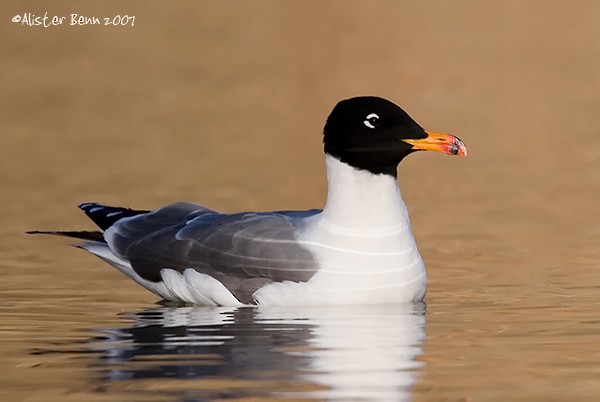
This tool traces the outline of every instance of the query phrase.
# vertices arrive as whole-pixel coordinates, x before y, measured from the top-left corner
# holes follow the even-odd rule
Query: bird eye
[[[375,129],[375,127],[379,125],[379,117],[377,114],[373,113],[372,113],[368,115],[367,114],[366,120],[363,121],[363,122],[367,127],[371,129]]]

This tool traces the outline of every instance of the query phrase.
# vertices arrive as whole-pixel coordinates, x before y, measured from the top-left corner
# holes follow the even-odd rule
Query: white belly
[[[371,304],[408,303],[422,300],[426,290],[426,274],[424,265],[409,227],[405,224],[384,230],[368,232],[344,229],[316,221],[303,235],[299,241],[317,257],[319,270],[312,279],[305,283],[282,282],[269,284],[256,291],[254,295],[256,301],[262,305],[317,304]]]

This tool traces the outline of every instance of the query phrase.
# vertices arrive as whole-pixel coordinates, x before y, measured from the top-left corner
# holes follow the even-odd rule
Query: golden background
[[[553,367],[564,359],[573,362],[597,358],[597,336],[554,348],[532,335],[537,348],[485,336],[502,328],[528,330],[552,308],[556,319],[576,316],[574,327],[592,317],[598,293],[600,162],[600,1],[295,1],[76,1],[3,1],[0,5],[0,222],[4,296],[36,300],[30,308],[39,308],[68,289],[81,291],[81,300],[102,304],[107,311],[125,302],[152,302],[155,298],[102,263],[64,246],[64,240],[21,237],[20,232],[32,229],[93,229],[75,205],[91,201],[145,209],[184,199],[225,211],[320,208],[326,195],[321,136],[324,119],[338,100],[359,95],[381,95],[399,104],[426,129],[456,134],[467,144],[467,159],[420,153],[407,159],[399,167],[399,180],[430,280],[428,303],[437,315],[429,316],[424,359],[430,363],[416,388],[418,399],[501,396],[500,385],[517,388],[525,399],[536,387],[536,380],[561,376]],[[135,16],[135,26],[71,26],[33,27],[11,22],[11,17],[29,12],[38,15]],[[540,383],[559,398],[572,392],[584,398],[599,390],[597,384],[575,371],[566,390],[552,382]],[[530,316],[498,317],[484,306],[523,303],[540,311]],[[443,383],[465,383],[465,395],[444,394]],[[8,380],[25,381],[18,370],[1,374]],[[453,369],[452,361],[470,359],[478,363]],[[473,367],[482,375],[478,386],[469,383]],[[488,353],[502,350],[494,364],[487,364]],[[482,307],[461,311],[456,305]]]

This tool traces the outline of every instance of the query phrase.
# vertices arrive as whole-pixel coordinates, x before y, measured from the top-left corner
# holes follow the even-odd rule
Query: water
[[[7,400],[31,395],[31,389],[41,389],[40,397],[62,393],[81,400],[129,400],[204,400],[258,397],[345,400],[407,400],[423,363],[416,359],[421,354],[425,331],[424,305],[403,306],[283,308],[219,308],[156,306],[116,314],[103,311],[84,309],[71,313],[70,319],[63,316],[63,321],[48,323],[45,310],[29,315],[22,325],[15,324],[4,328],[5,340],[17,345],[18,351],[4,361],[11,369],[5,373],[34,372],[13,383],[7,381],[2,391]],[[88,326],[99,323],[105,324],[101,329]],[[23,332],[29,335],[27,340],[23,340]]]
[[[163,2],[78,2],[77,10],[55,3],[2,1],[0,129],[0,400],[12,401],[384,400],[445,401],[533,401],[596,400],[600,392],[599,247],[597,200],[600,195],[600,6],[595,2],[522,1],[504,3],[379,1],[375,2],[180,2],[166,7]],[[408,157],[399,168],[399,182],[412,219],[414,233],[428,270],[427,305],[332,308],[246,309],[237,310],[166,306],[101,261],[68,246],[68,239],[23,236],[30,229],[93,229],[74,205],[89,201],[149,209],[180,200],[195,201],[225,211],[321,208],[326,194],[320,135],[325,117],[339,98],[376,93],[399,103],[428,130],[451,132],[465,141],[470,155],[462,159],[424,153]],[[26,27],[9,22],[19,12],[57,15],[136,15],[136,27]]]
[[[415,369],[423,365],[414,359],[421,351],[420,345],[424,337],[424,314],[416,308],[387,306],[380,308],[341,308],[283,309],[249,309],[233,310],[192,307],[176,308],[153,308],[126,315],[129,326],[105,330],[84,345],[87,352],[97,353],[96,369],[100,380],[119,390],[132,388],[143,392],[157,380],[165,381],[157,393],[197,400],[223,398],[271,396],[285,398],[296,397],[345,400],[352,399],[408,400],[410,386],[416,381]]]

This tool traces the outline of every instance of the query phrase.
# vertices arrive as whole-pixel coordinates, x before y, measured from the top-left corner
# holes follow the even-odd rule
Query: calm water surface
[[[600,195],[600,3],[547,1],[481,2],[460,1],[198,2],[77,2],[77,11],[69,3],[7,1],[1,3],[0,197],[0,401],[203,401],[207,400],[472,401],[596,401],[600,394],[600,220],[596,201]],[[389,306],[229,309],[161,306],[154,297],[99,260],[69,246],[67,239],[23,236],[30,229],[93,229],[75,205],[90,201],[140,208],[153,208],[184,199],[225,211],[321,208],[326,193],[320,134],[325,117],[338,99],[365,94],[381,95],[399,103],[427,129],[457,134],[468,145],[468,158],[421,154],[409,157],[399,168],[399,181],[411,216],[414,233],[428,270],[427,306]],[[29,27],[9,22],[14,14],[47,12],[51,15],[85,14],[91,16],[136,15],[136,27]]]

